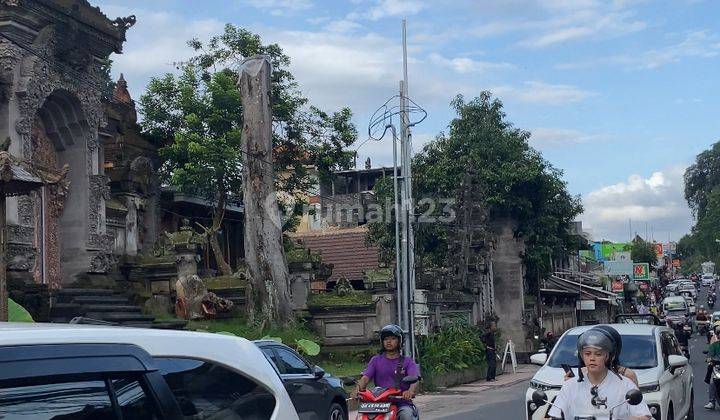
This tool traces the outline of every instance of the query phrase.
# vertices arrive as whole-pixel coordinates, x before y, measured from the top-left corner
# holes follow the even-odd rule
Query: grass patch
[[[252,340],[260,339],[265,336],[280,337],[284,343],[294,347],[296,340],[303,339],[319,342],[319,338],[316,334],[300,323],[297,323],[286,328],[264,327],[258,323],[252,324],[248,324],[243,318],[234,318],[236,319],[218,320],[199,320],[189,321],[187,329],[196,331],[213,332],[219,332],[223,331],[232,333],[237,336]]]
[[[334,293],[320,293],[308,295],[308,306],[311,307],[346,306],[351,306],[368,305],[372,304],[372,296],[370,293],[359,291],[354,291],[344,296],[339,296]]]
[[[359,361],[333,362],[320,360],[317,364],[321,366],[325,371],[330,373],[336,377],[359,376],[365,368],[367,364]]]

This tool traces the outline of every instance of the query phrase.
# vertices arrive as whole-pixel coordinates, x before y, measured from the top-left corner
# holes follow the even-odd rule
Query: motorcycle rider
[[[620,365],[620,356],[622,353],[622,337],[611,325],[598,325],[592,328],[601,329],[610,334],[616,345],[616,352],[615,356],[611,362],[611,370],[617,374],[624,376],[631,380],[637,386],[639,386],[639,382],[636,373],[631,369]],[[568,381],[571,377],[567,372],[563,378]],[[584,374],[587,374],[587,368],[580,368]]]
[[[548,331],[543,339],[541,339],[541,344],[543,344],[546,349],[548,355],[551,353],[557,341],[557,339],[553,331]]]
[[[573,419],[577,416],[589,416],[594,415],[598,418],[607,418],[609,408],[624,402],[626,393],[630,390],[639,388],[629,379],[616,373],[611,370],[612,362],[617,356],[617,346],[610,333],[598,328],[593,328],[580,335],[577,344],[579,367],[577,380],[565,381],[556,399],[548,412],[549,417]],[[632,420],[646,420],[652,418],[647,403],[642,402],[635,406],[623,404],[613,409],[614,418]],[[587,381],[584,374],[582,367],[587,367]]]
[[[418,382],[411,384],[402,383],[401,379],[406,376],[420,376],[420,369],[412,358],[402,355],[402,349],[404,334],[400,326],[390,324],[380,329],[381,352],[373,357],[370,361],[357,385],[354,395],[365,390],[371,379],[377,387],[387,388],[396,387],[403,391],[402,396],[406,401],[398,404],[398,420],[415,420],[419,418],[418,411],[412,401],[416,394],[418,386]]]
[[[672,322],[669,318],[667,321],[667,326],[673,330],[679,343],[683,348],[684,352],[686,353],[685,356],[689,358],[689,346],[688,333],[684,329],[684,323],[680,322]]]
[[[720,342],[716,338],[710,345],[708,349],[708,353],[706,361],[709,363],[706,371],[705,382],[709,385],[708,392],[709,402],[703,407],[706,409],[711,410],[715,408],[716,400],[716,389],[715,382],[712,378],[713,365],[709,362],[715,359],[720,359]],[[720,326],[714,326],[714,336],[717,337],[720,332]]]

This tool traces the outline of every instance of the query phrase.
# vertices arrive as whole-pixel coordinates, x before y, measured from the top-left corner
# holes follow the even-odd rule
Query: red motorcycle
[[[358,393],[359,405],[356,420],[397,420],[398,416],[398,404],[403,401],[407,401],[401,396],[403,391],[396,387],[386,388],[377,387],[373,389],[368,389]],[[410,384],[417,382],[420,379],[416,376],[408,376],[402,379],[402,382]]]

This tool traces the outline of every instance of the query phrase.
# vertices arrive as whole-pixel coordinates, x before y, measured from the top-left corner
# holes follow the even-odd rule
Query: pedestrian
[[[483,336],[482,340],[485,346],[485,351],[487,363],[487,368],[486,381],[490,382],[495,381],[496,371],[496,346],[495,333],[497,330],[496,322],[492,321],[489,326],[489,327]]]

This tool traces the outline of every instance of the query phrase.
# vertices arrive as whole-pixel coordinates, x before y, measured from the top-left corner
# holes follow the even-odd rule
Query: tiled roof
[[[378,267],[379,249],[375,246],[365,247],[365,237],[368,230],[364,227],[348,229],[338,229],[292,234],[292,238],[301,240],[304,247],[316,252],[320,252],[324,263],[334,265],[333,272],[329,280],[338,280],[343,274],[350,280],[363,280],[362,270],[376,268]]]

